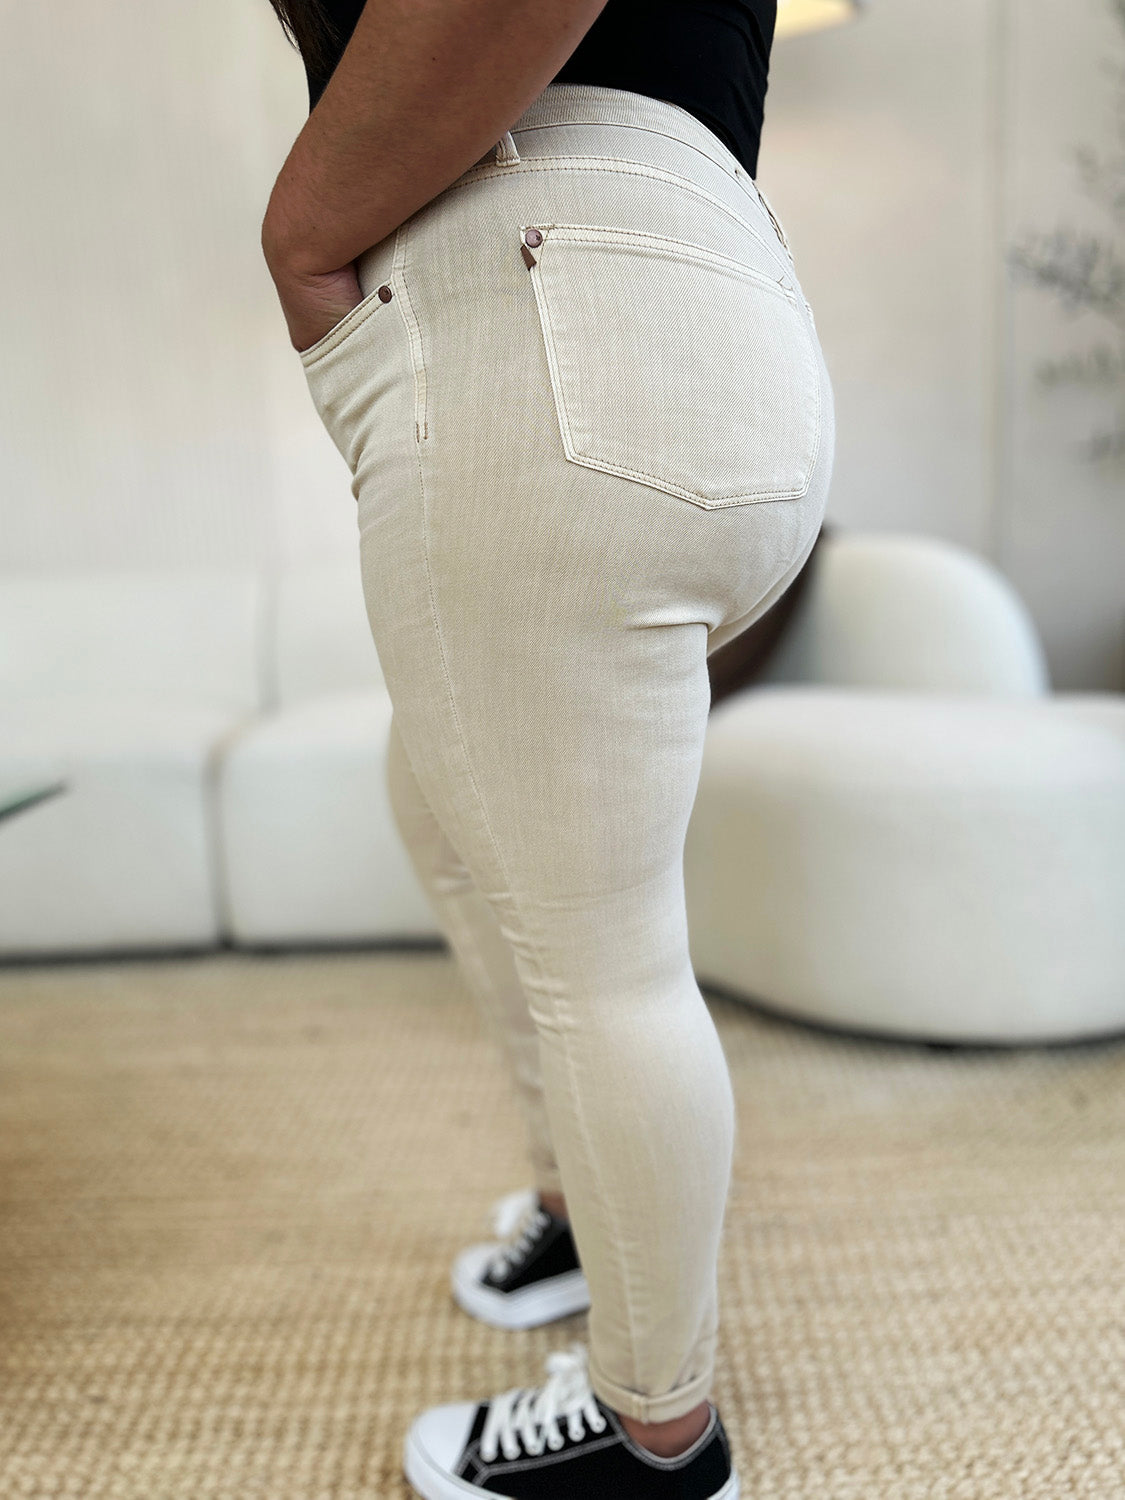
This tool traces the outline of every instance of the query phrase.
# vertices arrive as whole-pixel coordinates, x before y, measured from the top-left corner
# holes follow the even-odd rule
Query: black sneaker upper
[[[606,1424],[601,1433],[590,1432],[583,1423],[583,1436],[571,1439],[565,1419],[558,1423],[563,1443],[556,1451],[547,1446],[541,1454],[505,1458],[502,1448],[489,1463],[480,1457],[480,1443],[490,1403],[480,1403],[464,1450],[452,1472],[486,1494],[501,1494],[515,1500],[632,1500],[712,1500],[731,1477],[731,1459],[727,1437],[717,1410],[712,1406],[711,1422],[697,1443],[683,1455],[667,1460],[641,1451],[629,1437],[614,1413],[595,1397],[597,1407]]]
[[[537,1214],[528,1227],[525,1238],[531,1241],[527,1251],[512,1264],[512,1254],[505,1274],[496,1277],[490,1269],[480,1277],[482,1285],[507,1293],[515,1292],[533,1283],[581,1269],[569,1222],[553,1215],[539,1203]]]

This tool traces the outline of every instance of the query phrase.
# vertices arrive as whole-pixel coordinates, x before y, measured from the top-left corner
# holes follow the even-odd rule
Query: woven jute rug
[[[488,1237],[488,1210],[499,1195],[530,1183],[516,1105],[501,1061],[446,951],[431,949],[308,956],[239,956],[0,970],[0,1497],[78,1497],[95,1500],[407,1500],[399,1460],[406,1427],[421,1408],[542,1381],[546,1354],[586,1335],[586,1315],[522,1333],[494,1330],[462,1313],[449,1295],[449,1264],[462,1245]],[[740,1130],[720,1270],[723,1330],[715,1388],[747,1500],[1120,1500],[1125,1493],[1125,1042],[964,1053],[823,1033],[709,994],[734,1079]]]

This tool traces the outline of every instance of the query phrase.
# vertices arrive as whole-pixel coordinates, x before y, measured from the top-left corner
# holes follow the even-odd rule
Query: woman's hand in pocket
[[[293,348],[301,352],[313,346],[345,317],[363,298],[354,261],[340,269],[324,273],[300,272],[283,262],[266,258],[278,293]]]

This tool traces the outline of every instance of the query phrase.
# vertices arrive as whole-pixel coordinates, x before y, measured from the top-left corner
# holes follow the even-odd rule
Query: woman
[[[830,378],[784,234],[753,181],[777,0],[414,0],[271,0],[305,58],[312,109],[272,191],[261,242],[316,409],[353,475],[368,619],[394,709],[386,777],[397,824],[465,978],[507,1050],[527,1124],[536,1190],[514,1195],[501,1243],[468,1248],[454,1266],[454,1292],[465,1311],[503,1327],[526,1327],[589,1308],[589,1342],[551,1355],[543,1385],[429,1409],[406,1437],[405,1475],[426,1500],[486,1494],[533,1500],[556,1496],[733,1500],[739,1485],[711,1390],[718,1330],[717,1261],[734,1144],[734,1104],[723,1050],[689,962],[681,861],[708,719],[708,655],[757,621],[803,567],[821,527],[835,444]]]

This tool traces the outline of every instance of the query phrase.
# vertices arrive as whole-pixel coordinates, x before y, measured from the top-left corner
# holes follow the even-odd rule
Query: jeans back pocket
[[[644,231],[590,225],[543,223],[520,227],[521,249],[532,280],[564,452],[571,461],[658,488],[706,509],[803,497],[811,484],[821,438],[820,385],[815,333],[799,286],[689,241]]]

